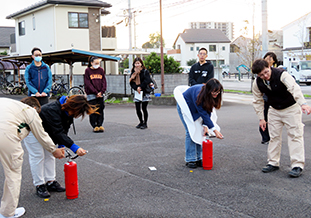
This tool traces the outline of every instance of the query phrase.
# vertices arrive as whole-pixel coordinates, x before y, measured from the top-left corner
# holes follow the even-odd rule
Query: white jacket
[[[203,136],[203,132],[202,119],[200,118],[194,121],[192,115],[186,102],[183,96],[183,92],[184,92],[190,87],[185,85],[179,85],[181,86],[177,86],[174,90],[174,96],[176,100],[178,105],[180,106],[183,117],[186,124],[191,138],[195,143],[200,144],[205,140],[205,136]],[[216,122],[217,120],[217,116],[215,108],[213,108],[213,112],[211,114],[211,119],[213,123],[215,128],[219,131],[220,131],[220,127],[218,126]],[[211,135],[215,136],[215,134],[213,131],[209,130],[209,135]]]

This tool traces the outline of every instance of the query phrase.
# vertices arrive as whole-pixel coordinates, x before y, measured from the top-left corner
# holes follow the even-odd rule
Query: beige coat
[[[19,130],[18,126],[23,123],[27,124],[34,135],[45,149],[50,152],[53,153],[56,149],[55,145],[49,136],[44,130],[42,126],[42,121],[35,109],[21,102],[14,100],[6,98],[0,98],[0,132],[8,138],[13,142],[19,142],[23,140],[29,133],[29,131],[26,127]]]
[[[301,106],[301,105],[306,103],[306,101],[303,95],[299,86],[293,78],[287,71],[283,72],[280,79],[283,84],[287,87],[287,91],[291,93],[297,103]],[[253,106],[257,115],[260,120],[265,118],[264,117],[264,106],[263,93],[261,93],[257,85],[257,77],[254,81],[252,90],[254,99],[253,100]]]

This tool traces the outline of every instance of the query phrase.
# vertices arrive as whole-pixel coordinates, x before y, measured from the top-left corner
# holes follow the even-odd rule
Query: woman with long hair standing
[[[175,87],[174,94],[177,101],[177,107],[178,113],[186,131],[185,148],[185,156],[186,166],[190,168],[202,167],[202,149],[201,144],[202,140],[207,133],[209,133],[209,129],[214,133],[217,138],[222,139],[223,135],[217,130],[216,125],[211,119],[213,108],[220,109],[221,105],[223,88],[220,82],[216,79],[212,78],[205,84],[199,84],[189,87]],[[203,123],[199,122],[199,128],[193,131],[196,127],[196,122],[200,117]],[[197,137],[192,134],[197,134]]]
[[[92,55],[89,59],[88,67],[85,71],[84,80],[85,87],[85,91],[87,95],[87,99],[89,103],[90,104],[94,106],[98,107],[97,113],[91,114],[89,118],[90,123],[93,128],[93,132],[104,132],[104,127],[102,126],[104,121],[104,108],[105,108],[103,96],[106,90],[107,85],[106,83],[106,79],[104,70],[100,66],[101,59],[97,57],[93,56]]]
[[[130,84],[133,89],[140,95],[142,91],[142,98],[140,99],[134,98],[135,105],[136,109],[136,113],[138,117],[140,123],[136,126],[136,128],[145,129],[149,126],[147,126],[148,116],[148,112],[147,110],[148,102],[151,101],[150,92],[147,88],[150,86],[151,82],[150,74],[148,70],[145,67],[141,58],[137,57],[136,57],[133,62],[132,67],[130,78]],[[144,116],[142,116],[141,107],[143,112]]]

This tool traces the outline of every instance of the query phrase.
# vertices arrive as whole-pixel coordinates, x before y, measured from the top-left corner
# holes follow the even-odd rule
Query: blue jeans
[[[198,144],[192,141],[192,140],[189,133],[188,128],[185,122],[180,108],[178,104],[177,105],[177,110],[180,118],[184,126],[186,131],[185,144],[185,161],[188,162],[194,162],[202,159],[202,148],[201,144]]]

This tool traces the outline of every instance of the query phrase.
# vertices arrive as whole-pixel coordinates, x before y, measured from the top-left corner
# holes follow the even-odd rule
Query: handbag
[[[153,89],[148,85],[145,90],[147,93],[151,93],[154,89]]]
[[[158,87],[156,82],[154,78],[153,79],[153,75],[152,74],[151,80],[154,85],[154,89],[157,89]]]

